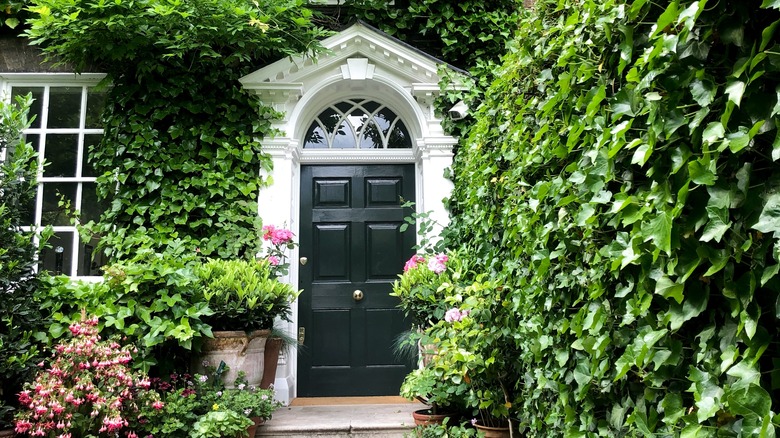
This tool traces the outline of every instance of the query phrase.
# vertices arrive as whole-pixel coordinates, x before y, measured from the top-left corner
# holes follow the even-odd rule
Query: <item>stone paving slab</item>
[[[294,406],[282,408],[274,412],[272,419],[258,429],[256,436],[269,438],[284,437],[299,437],[334,438],[354,437],[401,438],[414,427],[412,412],[424,408],[424,405],[417,403],[405,403],[403,404],[371,404],[328,406]]]

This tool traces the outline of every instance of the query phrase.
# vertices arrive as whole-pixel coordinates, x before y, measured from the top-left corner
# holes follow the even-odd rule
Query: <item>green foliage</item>
[[[106,270],[105,281],[100,283],[73,281],[66,276],[51,277],[39,292],[41,306],[54,315],[55,321],[49,328],[49,336],[56,339],[64,333],[70,323],[79,320],[82,309],[99,317],[102,323],[101,333],[106,334],[120,333],[133,341],[140,350],[134,365],[147,369],[156,362],[155,349],[177,346],[187,349],[192,348],[192,341],[203,336],[211,336],[210,326],[204,322],[204,318],[212,313],[206,302],[200,301],[197,294],[200,284],[194,266],[198,260],[196,254],[189,252],[181,242],[174,242],[167,253],[156,253],[149,249],[139,249],[130,260],[110,266]],[[159,355],[162,361],[170,359],[164,355]]]
[[[493,309],[495,324],[515,361],[507,364],[512,396],[510,415],[524,418],[527,436],[774,436],[777,425],[780,298],[778,196],[780,46],[776,32],[780,16],[777,1],[608,1],[546,0],[524,15],[510,53],[481,106],[467,143],[459,149],[454,170],[455,192],[451,204],[455,219],[448,231],[449,244],[461,247],[504,288]]]
[[[469,0],[462,1],[442,0],[409,0],[407,8],[387,7],[387,2],[383,0],[348,0],[344,2],[349,16],[355,16],[375,25],[385,32],[411,44],[426,52],[445,60],[461,68],[468,69],[480,66],[480,71],[486,72],[485,64],[495,63],[504,52],[506,42],[511,40],[519,14],[523,7],[521,0],[497,0],[489,2]]]
[[[461,274],[458,270],[459,265],[456,257],[450,254],[444,271],[439,273],[435,272],[428,267],[429,260],[437,256],[433,254],[421,255],[416,254],[407,262],[403,273],[393,284],[393,291],[389,294],[400,299],[398,306],[407,317],[411,318],[414,325],[423,328],[440,320],[447,309],[444,297],[452,293]]]
[[[474,437],[478,436],[476,429],[468,427],[464,425],[454,425],[444,424],[442,425],[437,425],[419,426],[415,427],[413,436],[424,438],[451,438]]]
[[[29,0],[2,0],[0,3],[0,31],[5,27],[13,29],[19,26],[24,19],[25,13],[25,9],[29,4]]]
[[[170,380],[152,379],[152,388],[162,395],[163,406],[144,406],[135,431],[155,436],[172,437],[188,437],[197,432],[201,436],[217,431],[222,427],[231,428],[239,424],[251,425],[253,422],[238,421],[236,414],[244,418],[270,419],[272,412],[281,407],[281,403],[274,399],[274,389],[262,389],[247,385],[245,374],[240,371],[231,388],[225,388],[224,375],[228,370],[223,361],[219,367],[207,367],[207,375],[171,374]],[[230,412],[226,415],[212,415],[214,411]],[[237,436],[233,433],[219,436]]]
[[[0,163],[0,429],[12,419],[14,409],[18,406],[16,396],[23,382],[31,378],[43,354],[39,338],[48,321],[47,315],[41,311],[36,301],[31,298],[41,282],[34,270],[36,263],[35,255],[51,234],[51,229],[44,229],[39,232],[23,231],[22,227],[29,226],[28,213],[30,205],[34,202],[37,185],[38,161],[34,149],[22,139],[22,131],[29,126],[28,113],[33,98],[19,95],[13,103],[0,100],[0,153],[5,152],[5,158]]]
[[[231,410],[222,411],[216,410],[207,413],[199,418],[193,427],[190,437],[195,438],[247,437],[248,435],[247,428],[253,424],[252,420],[245,416]]]
[[[272,328],[274,319],[279,316],[288,321],[291,316],[289,307],[299,294],[291,285],[280,282],[273,272],[272,267],[267,260],[225,260],[211,259],[196,267],[196,274],[201,281],[194,302],[206,303],[214,313],[204,320],[215,330],[240,330],[247,331]]]
[[[260,3],[237,0],[169,2],[158,0],[95,2],[84,0],[36,0],[33,10],[36,14],[26,35],[48,55],[72,64],[79,71],[89,67],[108,73],[108,105],[103,115],[105,134],[101,144],[90,149],[90,160],[98,172],[98,195],[110,204],[99,224],[88,227],[102,236],[101,244],[113,261],[131,257],[139,242],[160,252],[177,239],[207,256],[229,257],[254,255],[259,248],[260,221],[257,216],[257,192],[264,184],[259,171],[270,168],[270,159],[262,153],[257,139],[271,133],[270,121],[276,114],[242,89],[237,80],[260,64],[291,54],[319,52],[318,38],[325,33],[311,25],[312,13],[296,0],[270,0]]]

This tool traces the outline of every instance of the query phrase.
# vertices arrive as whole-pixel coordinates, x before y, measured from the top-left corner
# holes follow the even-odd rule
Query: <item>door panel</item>
[[[402,207],[401,198],[414,201],[414,165],[388,165],[340,166],[303,166],[301,173],[301,240],[300,255],[310,261],[300,268],[300,285],[299,322],[305,333],[304,347],[299,354],[298,391],[299,396],[397,395],[403,378],[410,370],[410,366],[397,358],[393,350],[393,343],[399,334],[410,327],[397,307],[398,299],[388,295],[406,259],[412,255],[415,238],[413,229],[401,234],[400,227],[412,210]],[[363,292],[363,298],[355,301],[353,294],[357,289]]]

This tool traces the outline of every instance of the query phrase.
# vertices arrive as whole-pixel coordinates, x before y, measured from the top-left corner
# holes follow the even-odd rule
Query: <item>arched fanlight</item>
[[[374,101],[362,99],[350,99],[335,104],[325,109],[314,119],[306,133],[304,140],[304,149],[387,149],[412,148],[411,138],[407,129],[402,120],[389,108]]]

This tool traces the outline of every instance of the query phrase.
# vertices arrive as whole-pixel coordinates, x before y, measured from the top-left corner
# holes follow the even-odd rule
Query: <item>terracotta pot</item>
[[[227,387],[232,387],[239,371],[244,371],[249,385],[259,386],[263,377],[264,365],[264,352],[267,338],[270,334],[270,330],[259,330],[248,333],[241,331],[213,331],[214,339],[206,338],[201,348],[200,355],[193,358],[192,367],[195,373],[206,374],[206,368],[202,363],[207,362],[209,366],[217,368],[222,360],[231,369],[223,375],[223,380]]]
[[[482,425],[478,420],[474,425],[478,431],[483,432],[485,438],[509,438],[510,436],[509,426],[497,427],[493,427]]]
[[[274,383],[281,349],[283,345],[283,339],[276,337],[272,337],[267,340],[264,353],[264,369],[260,386],[263,389],[268,389]]]
[[[447,413],[441,414],[434,414],[430,413],[430,409],[423,409],[412,412],[412,414],[416,425],[421,426],[426,426],[431,425],[442,424],[444,420],[451,415]]]
[[[248,434],[248,438],[254,438],[256,434],[257,428],[265,423],[265,420],[259,417],[251,417],[250,419],[252,420],[254,424],[253,425],[248,427],[247,430]]]

